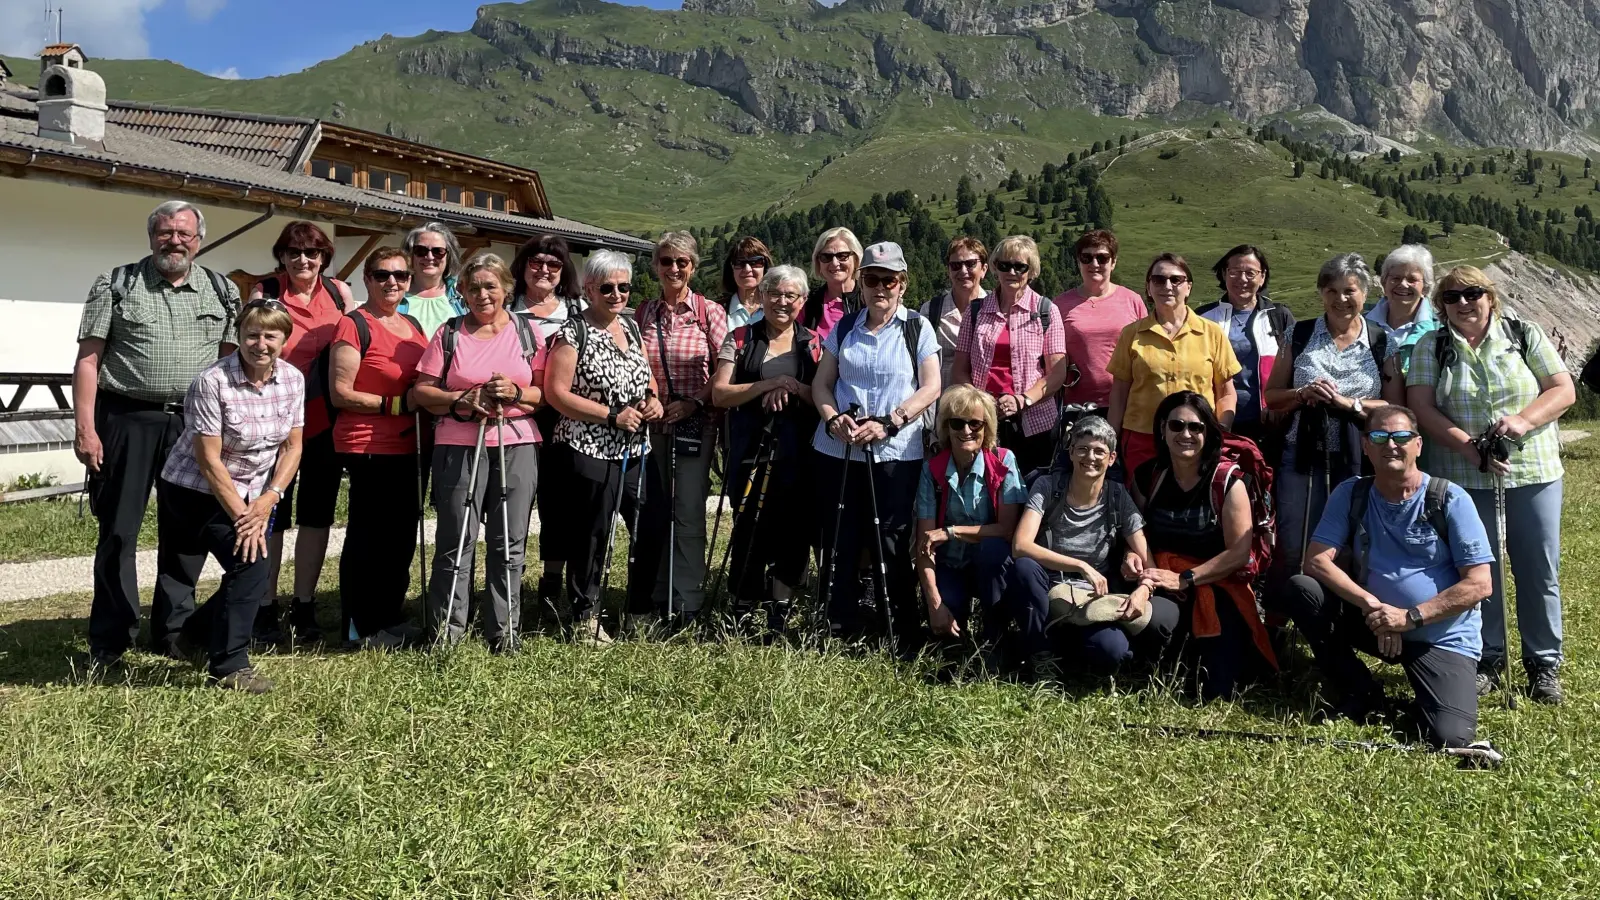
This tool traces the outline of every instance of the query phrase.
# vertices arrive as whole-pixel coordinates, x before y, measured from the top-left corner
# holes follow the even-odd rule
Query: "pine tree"
[[[957,215],[968,215],[976,208],[977,199],[972,181],[969,175],[964,175],[959,179],[956,195],[956,209]]]

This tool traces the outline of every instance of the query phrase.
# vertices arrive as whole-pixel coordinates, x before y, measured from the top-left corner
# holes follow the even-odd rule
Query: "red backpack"
[[[1235,577],[1250,582],[1270,567],[1275,545],[1276,515],[1273,499],[1273,471],[1253,440],[1224,431],[1221,454],[1211,480],[1210,493],[1213,510],[1220,518],[1228,490],[1234,481],[1242,477],[1249,497],[1252,525],[1252,538],[1248,560]],[[1167,471],[1156,472],[1146,496],[1153,497]]]
[[[1001,504],[1001,494],[1005,478],[1009,471],[998,450],[986,449],[982,451],[985,464],[985,483],[993,511],[998,516]],[[946,448],[935,455],[930,462],[930,470],[938,491],[938,499],[935,519],[935,528],[944,528],[949,491],[948,474],[952,453]]]

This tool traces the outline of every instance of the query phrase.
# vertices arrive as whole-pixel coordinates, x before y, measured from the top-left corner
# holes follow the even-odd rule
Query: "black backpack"
[[[143,260],[137,263],[127,264],[114,268],[109,275],[109,279],[113,305],[119,305],[125,301],[132,288],[134,280],[142,273]],[[212,285],[223,312],[223,317],[231,329],[235,321],[238,310],[231,308],[228,303],[228,286],[231,282],[221,273],[202,266],[194,265],[205,274]]]
[[[1368,558],[1370,554],[1371,536],[1365,527],[1364,518],[1369,505],[1371,491],[1374,480],[1374,476],[1361,476],[1355,479],[1347,519],[1347,545],[1339,551],[1338,561],[1357,584],[1364,587],[1369,573]],[[1422,518],[1429,523],[1441,541],[1448,542],[1449,534],[1446,510],[1451,482],[1438,476],[1430,476],[1423,502]]]
[[[1434,330],[1434,353],[1440,372],[1444,371],[1455,366],[1458,361],[1458,356],[1449,326],[1443,322]],[[1500,321],[1518,354],[1531,371],[1533,365],[1529,360],[1528,322],[1501,315]]]
[[[906,308],[906,317],[902,331],[908,352],[911,358],[914,383],[917,388],[921,387],[918,352],[922,330],[928,321],[918,312]],[[862,308],[848,313],[838,323],[836,330],[840,337],[839,344],[842,353],[844,337],[849,334],[866,310]]]
[[[577,323],[573,330],[573,346],[577,354],[577,360],[574,367],[575,372],[581,363],[587,348],[588,337],[587,332],[590,326],[580,313],[578,316],[568,320]],[[632,315],[621,315],[617,317],[623,321],[625,332],[630,343],[642,349],[642,336],[637,323]],[[559,331],[552,335],[552,343],[554,338]]]

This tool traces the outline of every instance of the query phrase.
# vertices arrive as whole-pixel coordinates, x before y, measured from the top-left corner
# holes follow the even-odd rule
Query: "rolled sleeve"
[[[90,289],[81,317],[77,340],[96,339],[104,340],[109,336],[112,308],[111,273],[105,273],[97,277]]]
[[[1001,458],[1006,467],[1006,474],[1002,482],[1000,498],[1002,504],[1023,504],[1029,502],[1029,496],[1019,471],[1019,465],[1015,455],[1008,450],[1002,450]]]
[[[1048,327],[1045,332],[1043,350],[1045,356],[1066,354],[1065,328],[1059,316],[1052,316]],[[1046,303],[1051,301],[1042,301]]]
[[[1436,340],[1431,333],[1415,343],[1411,351],[1410,368],[1406,376],[1408,386],[1437,388],[1439,378],[1439,368],[1435,350]]]
[[[721,343],[717,356],[718,362],[735,362],[738,349],[736,345],[736,332],[730,332]]]
[[[936,356],[940,353],[935,333],[937,326],[924,318],[924,327],[920,329],[918,341],[917,357],[918,365],[932,356]],[[917,313],[908,311],[908,315],[921,315]]]
[[[922,466],[915,498],[915,514],[918,519],[937,519],[937,496],[929,463],[925,461]]]
[[[1528,343],[1527,363],[1532,371],[1540,380],[1569,370],[1539,325],[1528,320],[1526,324]]]
[[[213,368],[205,371],[192,382],[186,394],[184,405],[186,424],[197,433],[208,436],[221,436],[223,431],[221,387],[217,375],[221,368]],[[303,414],[303,397],[301,402],[294,405]]]

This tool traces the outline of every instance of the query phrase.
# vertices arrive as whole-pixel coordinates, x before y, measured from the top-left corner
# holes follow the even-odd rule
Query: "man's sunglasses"
[[[1409,430],[1390,431],[1382,430],[1373,430],[1366,433],[1368,440],[1377,445],[1384,445],[1392,442],[1397,445],[1404,446],[1419,436],[1417,432]]]
[[[415,257],[423,258],[444,259],[448,252],[447,248],[439,247],[434,247],[416,246],[412,252]]]
[[[855,256],[853,251],[845,250],[847,251],[829,252],[821,252],[815,255],[819,263],[846,262]]]
[[[1187,433],[1191,435],[1201,435],[1205,433],[1206,427],[1204,422],[1169,419],[1166,423],[1167,430],[1174,435]]]
[[[995,263],[995,268],[1001,272],[1014,275],[1024,274],[1028,272],[1030,267],[1028,263],[1023,261],[1000,261]]]
[[[1113,258],[1111,254],[1102,252],[1103,253],[1087,253],[1079,254],[1078,259],[1079,263],[1085,265],[1095,264],[1103,266],[1109,264]]]
[[[984,430],[987,424],[985,420],[950,417],[947,421],[952,431],[965,432],[980,432]]]
[[[394,281],[399,282],[409,281],[411,278],[411,273],[406,270],[389,270],[381,269],[372,271],[367,273],[367,277],[376,282]]]
[[[948,268],[953,271],[976,271],[983,263],[982,259],[972,258],[973,259],[950,260],[947,264]]]
[[[759,268],[764,269],[770,267],[770,262],[766,257],[760,256],[753,256],[751,257],[739,258],[732,261],[733,268]]]
[[[1479,286],[1471,286],[1461,289],[1454,289],[1442,291],[1439,296],[1440,302],[1444,305],[1455,305],[1461,303],[1475,303],[1487,294],[1487,290]]]
[[[598,291],[602,296],[627,295],[631,293],[631,285],[626,283],[619,284],[603,284],[598,286]]]

